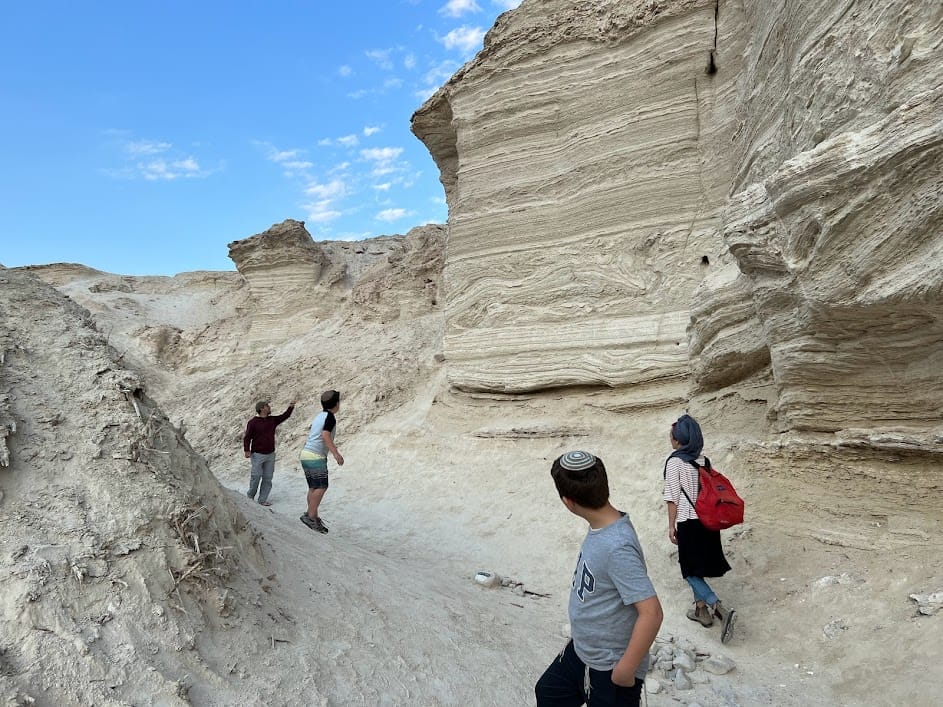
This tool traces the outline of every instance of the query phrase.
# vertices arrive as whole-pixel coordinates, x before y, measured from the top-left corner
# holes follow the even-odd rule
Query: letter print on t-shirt
[[[572,587],[576,593],[581,602],[585,600],[585,593],[594,593],[595,587],[595,577],[583,561],[581,552],[578,558],[576,570],[574,572]]]

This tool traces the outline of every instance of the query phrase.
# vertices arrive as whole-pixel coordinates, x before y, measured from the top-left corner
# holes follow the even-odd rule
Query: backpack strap
[[[698,472],[697,480],[698,484],[698,496],[700,491],[700,472],[701,466],[694,461],[686,462],[694,467]],[[682,492],[693,509],[695,504],[685,490],[679,479],[679,485]],[[708,470],[711,470],[711,464],[709,458],[704,457],[706,463],[702,466]],[[665,469],[665,475],[666,473],[666,467]],[[666,465],[667,467],[667,460]]]
[[[680,485],[681,490],[683,494],[688,501],[692,508],[693,509],[695,504],[694,503],[683,487],[683,485]]]

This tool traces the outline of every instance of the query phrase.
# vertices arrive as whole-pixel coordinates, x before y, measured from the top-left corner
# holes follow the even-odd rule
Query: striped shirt
[[[677,504],[677,511],[676,522],[680,523],[684,521],[697,518],[694,508],[682,492],[682,487],[693,502],[697,500],[699,472],[692,464],[684,461],[677,457],[672,457],[667,461],[664,491],[664,501]],[[705,461],[703,457],[698,457],[697,463],[702,465]]]

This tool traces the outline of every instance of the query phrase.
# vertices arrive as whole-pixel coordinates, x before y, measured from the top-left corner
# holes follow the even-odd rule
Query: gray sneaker
[[[327,529],[319,519],[312,519],[305,513],[300,516],[300,521],[313,530],[323,533],[328,533]]]

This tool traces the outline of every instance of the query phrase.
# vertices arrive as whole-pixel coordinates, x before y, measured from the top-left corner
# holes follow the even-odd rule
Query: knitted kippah
[[[560,466],[565,469],[572,471],[580,471],[588,469],[595,465],[597,459],[592,455],[587,452],[578,450],[566,453],[560,459]]]

